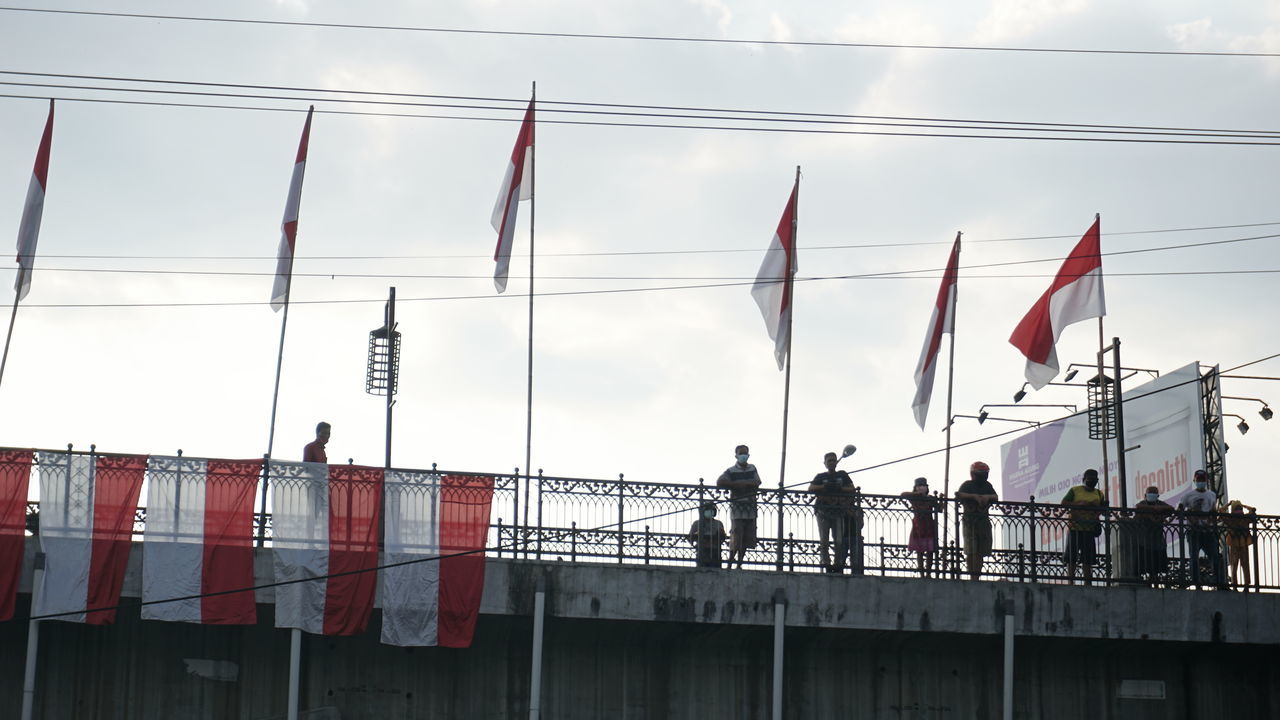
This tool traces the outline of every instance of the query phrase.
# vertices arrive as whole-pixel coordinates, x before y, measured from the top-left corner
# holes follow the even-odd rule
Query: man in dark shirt
[[[325,422],[320,422],[316,427],[316,439],[304,447],[303,460],[305,462],[327,463],[327,456],[325,447],[330,437],[331,427],[329,423]]]
[[[996,492],[988,480],[989,467],[985,462],[977,461],[971,465],[970,471],[971,479],[962,484],[955,494],[963,509],[963,540],[968,569],[971,579],[977,580],[980,576],[984,557],[992,552],[992,531],[989,515],[990,504],[999,501]]]
[[[843,573],[851,547],[853,498],[854,490],[853,483],[845,471],[835,469],[839,458],[835,452],[829,452],[823,457],[826,471],[815,476],[807,490],[815,494],[814,509],[818,527],[820,560],[825,572],[838,574]],[[832,534],[835,542],[835,563],[831,564],[829,554]]]
[[[717,511],[715,502],[704,502],[700,508],[700,518],[694,522],[686,537],[695,547],[696,566],[702,568],[720,568],[722,563],[721,548],[726,536],[725,529],[722,523],[715,518]]]
[[[736,464],[730,467],[719,476],[716,486],[730,489],[730,553],[729,562],[732,567],[736,558],[737,568],[741,570],[747,549],[757,547],[757,494],[761,481],[754,465],[748,463],[749,455],[749,448],[743,444],[735,448]]]

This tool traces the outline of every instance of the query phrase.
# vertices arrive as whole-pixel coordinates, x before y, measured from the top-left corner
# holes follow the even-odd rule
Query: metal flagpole
[[[12,334],[16,318],[16,314],[19,302],[19,290],[15,289],[15,295],[13,303],[10,321],[8,329],[3,353],[3,357],[0,361],[0,383],[2,383],[5,368],[7,364],[7,357],[9,352]],[[24,272],[21,268],[18,273]]]
[[[956,278],[952,279],[951,328],[949,347],[949,366],[948,375],[946,421],[946,445],[944,457],[943,528],[942,556],[945,564],[951,556],[949,549],[949,514],[951,508],[949,486],[951,461],[952,437],[954,361],[956,337],[956,319],[958,307],[958,278],[961,232],[957,232],[956,242],[957,254]],[[945,573],[945,569],[940,567],[939,571]]]
[[[23,696],[21,710],[21,720],[30,720],[33,716],[35,691],[36,669],[38,657],[39,629],[40,621],[33,619],[29,621],[23,685]],[[45,563],[45,553],[37,552],[35,556],[31,598],[30,615],[35,616],[41,598]]]
[[[1110,496],[1111,474],[1109,466],[1108,431],[1110,420],[1111,407],[1103,402],[1103,407],[1098,410],[1103,413],[1101,427],[1102,427],[1101,438],[1103,465],[1101,471],[1103,489],[1108,493],[1108,500]],[[1098,316],[1098,335],[1099,341],[1097,359],[1097,380],[1099,384],[1099,392],[1098,397],[1105,398],[1105,385],[1104,362],[1103,356],[1105,351],[1104,317]],[[1095,220],[1099,225],[1099,235],[1101,235],[1100,226],[1100,213],[1095,213]]]
[[[784,265],[784,290],[783,297],[787,305],[786,354],[780,471],[777,516],[777,537],[776,570],[782,572],[784,563],[784,506],[786,455],[788,427],[789,398],[792,358],[792,333],[794,308],[793,278],[792,273],[796,251],[799,200],[798,195],[798,187],[800,179],[800,166],[797,166],[792,210],[790,246],[786,248],[788,257]]]
[[[529,311],[527,365],[526,451],[523,520],[522,524],[527,541],[530,486],[532,482],[531,458],[533,379],[534,285],[536,198],[536,115],[533,121],[535,136],[529,148],[530,174],[530,217],[529,282],[528,307]],[[536,114],[536,80],[532,84],[530,106]],[[525,552],[527,558],[527,548]]]
[[[281,375],[283,351],[290,303],[293,257],[289,258],[289,270],[286,282],[280,337],[279,341],[270,420],[268,448],[264,460],[260,510],[258,528],[258,547],[264,546],[267,509],[267,500],[269,469],[269,464],[273,456],[273,448],[277,414],[278,397]]]

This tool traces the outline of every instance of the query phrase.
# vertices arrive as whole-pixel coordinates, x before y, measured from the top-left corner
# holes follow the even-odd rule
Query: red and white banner
[[[308,580],[275,587],[275,625],[296,628],[315,634],[350,635],[365,631],[374,603],[378,560],[378,531],[383,485],[383,469],[362,466],[272,461],[269,481],[273,490],[272,517],[273,556],[276,582]]]
[[[524,117],[491,216],[491,225],[498,234],[498,239],[494,257],[496,263],[494,277],[495,287],[499,293],[504,292],[506,287],[519,201],[533,198],[532,160],[535,127],[534,116],[534,102],[531,100]]]
[[[40,484],[40,543],[47,560],[39,600],[33,615],[46,615],[68,613],[52,619],[99,624],[114,623],[116,611],[112,609],[85,612],[90,608],[111,608],[118,604],[130,550],[135,515],[147,461],[146,456],[100,455],[42,452],[38,456]]]
[[[281,227],[281,238],[278,250],[278,263],[272,292],[271,303],[273,310],[278,311],[287,303],[290,287],[293,262],[295,256],[296,238],[311,123],[314,105],[308,110],[292,174],[289,191]]]
[[[255,592],[227,592],[253,586],[253,507],[263,460],[223,460],[152,456],[148,463],[148,499],[143,551],[143,603],[183,597],[187,599],[141,606],[142,619],[218,624],[252,624],[256,622]]]
[[[792,306],[793,278],[798,268],[794,242],[795,216],[799,182],[798,177],[783,214],[760,268],[751,293],[762,313],[770,337],[775,343],[775,356],[779,370],[783,370],[790,347],[790,317]]]
[[[0,622],[11,619],[14,614],[16,595],[23,558],[25,537],[26,505],[33,451],[6,450],[0,452]]]
[[[383,613],[381,640],[389,645],[407,646],[470,647],[483,593],[486,544],[494,486],[492,477],[439,475],[429,473],[388,471],[386,485],[386,569],[382,570],[381,601]]]
[[[1019,349],[1027,359],[1025,376],[1029,384],[1037,390],[1049,383],[1059,372],[1056,344],[1064,328],[1078,321],[1106,316],[1100,246],[1100,218],[1098,218],[1066,259],[1051,285],[1018,324],[1010,338],[1010,343]]]
[[[958,258],[960,251],[961,235],[957,233],[932,312],[922,351],[915,370],[916,392],[912,406],[915,418],[922,431],[925,426],[936,374],[937,359],[943,334],[952,334],[954,343],[954,318],[957,290]]]
[[[46,191],[54,116],[54,105],[51,99],[47,121],[37,152],[32,176],[23,208],[17,240],[17,256],[18,270],[15,280],[15,289],[18,301],[24,299],[29,292],[34,261],[36,253]]]

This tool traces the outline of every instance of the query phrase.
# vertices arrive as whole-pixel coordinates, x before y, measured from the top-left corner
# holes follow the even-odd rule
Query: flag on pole
[[[1012,333],[1009,341],[1027,357],[1025,376],[1030,385],[1037,390],[1045,386],[1058,374],[1059,368],[1055,345],[1064,328],[1078,321],[1106,316],[1100,245],[1100,217],[1094,223],[1066,259],[1051,285],[1023,318]]]
[[[798,176],[779,224],[761,265],[751,293],[762,313],[770,337],[775,343],[775,356],[779,370],[783,370],[789,349],[790,317],[792,302],[793,278],[798,266],[794,244],[795,208],[798,196]]]
[[[916,421],[924,430],[934,383],[937,356],[940,349],[943,334],[951,334],[954,342],[954,317],[957,289],[958,260],[961,238],[959,232],[955,239],[932,312],[922,351],[915,370],[916,392],[912,406]]]
[[[388,471],[386,485],[385,564],[381,581],[382,623],[381,642],[399,646],[436,646],[463,648],[471,645],[484,587],[485,556],[493,491],[493,477],[440,475],[429,473]]]
[[[383,469],[362,466],[272,461],[270,485],[273,489],[273,557],[276,581],[309,580],[276,587],[275,627],[297,628],[313,634],[352,635],[365,631],[373,607],[378,563],[378,529],[383,486]]]
[[[28,450],[0,450],[0,623],[10,619],[14,616],[16,596],[24,554],[27,494],[33,457],[33,452]]]
[[[46,190],[54,117],[54,101],[50,100],[49,112],[35,160],[33,173],[24,205],[17,240],[17,257],[18,269],[14,286],[18,300],[24,299],[29,292],[41,221]]]
[[[148,499],[143,551],[143,602],[185,597],[189,599],[141,606],[141,619],[217,624],[255,624],[256,618],[255,592],[219,593],[253,586],[253,523],[255,495],[263,460],[223,460],[152,456],[148,462]]]
[[[494,277],[495,287],[499,293],[505,292],[519,201],[532,198],[533,186],[531,157],[534,145],[534,103],[531,99],[523,119],[520,131],[506,169],[491,216],[491,225],[498,234],[498,239],[494,257],[496,263]]]
[[[138,499],[147,463],[147,456],[123,455],[105,456],[42,451],[39,455],[41,505],[39,538],[46,562],[42,588],[34,615],[70,613],[53,619],[94,624],[114,623],[116,609],[85,612],[89,608],[112,607],[119,602],[129,555]]]
[[[289,191],[281,227],[281,237],[278,253],[278,260],[271,300],[272,309],[277,312],[287,304],[296,245],[296,237],[310,130],[314,106],[310,106],[307,114],[292,174]]]

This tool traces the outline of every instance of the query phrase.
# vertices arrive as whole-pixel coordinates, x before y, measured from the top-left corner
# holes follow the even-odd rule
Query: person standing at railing
[[[1083,472],[1083,484],[1070,488],[1059,504],[1073,508],[1070,512],[1065,558],[1069,583],[1074,583],[1077,565],[1083,566],[1084,583],[1089,586],[1092,581],[1092,569],[1096,561],[1096,540],[1101,534],[1101,524],[1098,511],[1083,508],[1102,508],[1106,503],[1102,491],[1098,489],[1099,478],[1097,470],[1090,468]]]
[[[1199,558],[1202,551],[1211,562],[1212,585],[1224,586],[1224,579],[1216,519],[1216,493],[1207,488],[1207,473],[1203,470],[1196,470],[1194,477],[1194,489],[1183,497],[1178,509],[1185,511],[1186,535],[1191,566],[1191,584],[1198,588],[1202,585],[1202,575]]]
[[[1256,508],[1244,504],[1237,499],[1229,502],[1229,512],[1222,520],[1226,528],[1226,542],[1228,550],[1228,562],[1232,584],[1247,591],[1251,582],[1250,569],[1248,559],[1248,549],[1254,542],[1251,525],[1255,519]],[[1244,583],[1240,585],[1239,570],[1243,571]]]
[[[922,577],[930,577],[932,573],[937,545],[937,500],[930,495],[927,479],[919,476],[915,481],[912,490],[901,494],[908,502],[913,512],[912,525],[908,543],[908,549],[916,552],[918,571]]]
[[[1149,582],[1154,586],[1158,580],[1160,574],[1166,571],[1168,566],[1167,543],[1165,534],[1167,518],[1174,513],[1174,508],[1160,499],[1158,486],[1151,486],[1146,489],[1144,499],[1135,504],[1134,512],[1137,570],[1138,577],[1147,576]]]
[[[696,566],[702,568],[722,568],[722,555],[721,550],[726,538],[726,533],[723,524],[715,518],[717,511],[716,503],[710,501],[702,503],[698,520],[693,524],[687,536],[688,541],[695,546]]]
[[[984,558],[991,553],[993,547],[991,522],[989,516],[990,505],[998,500],[997,493],[988,480],[990,469],[986,462],[976,461],[970,467],[970,479],[962,484],[954,495],[963,508],[963,540],[968,570],[971,579],[976,580],[980,578]]]
[[[722,473],[717,481],[717,486],[730,490],[730,551],[729,562],[731,567],[736,560],[738,570],[742,568],[747,550],[757,546],[757,495],[761,482],[755,466],[748,463],[750,449],[745,445],[740,445],[735,448],[737,462]]]
[[[839,574],[844,571],[852,543],[853,527],[853,511],[857,509],[853,498],[855,490],[851,479],[845,471],[836,469],[838,455],[829,451],[824,457],[825,472],[817,474],[807,490],[815,494],[814,510],[818,528],[820,562],[825,572]],[[835,547],[835,563],[831,564],[829,550],[833,534]]]
[[[303,458],[303,462],[327,463],[326,445],[329,440],[331,431],[331,424],[321,421],[316,427],[316,437],[314,441],[304,446]]]

